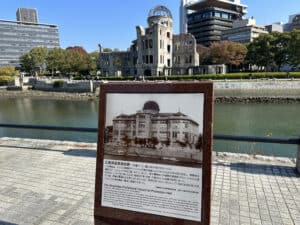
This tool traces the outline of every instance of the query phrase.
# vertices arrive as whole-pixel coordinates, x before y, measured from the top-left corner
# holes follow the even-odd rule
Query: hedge
[[[64,86],[65,82],[62,80],[57,80],[53,82],[53,88],[62,88]]]
[[[300,72],[288,72],[290,73],[282,72],[265,72],[247,73],[243,72],[245,73],[238,73],[216,74],[212,74],[190,75],[180,75],[160,76],[156,76],[144,77],[145,80],[177,80],[181,81],[192,80],[210,80],[241,79],[263,79],[261,78],[270,79],[275,78],[279,79],[294,78],[300,78]],[[141,75],[139,78],[134,76],[126,76],[120,77],[110,76],[106,77],[88,76],[90,77],[84,76],[77,76],[73,78],[76,80],[84,80],[88,79],[97,80],[120,81],[124,81],[141,80]]]

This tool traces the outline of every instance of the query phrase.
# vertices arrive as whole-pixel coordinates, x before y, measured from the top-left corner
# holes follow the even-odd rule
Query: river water
[[[214,133],[223,134],[246,135],[281,137],[296,137],[300,135],[300,121],[299,117],[300,109],[300,104],[216,104],[214,112]],[[68,101],[48,100],[26,99],[0,99],[0,123],[30,124],[35,125],[54,125],[58,126],[97,127],[98,119],[98,103],[94,101]],[[214,141],[214,151],[221,151],[245,153],[259,153],[269,155],[292,157],[296,157],[296,145],[267,144],[225,141]],[[88,142],[97,142],[97,135],[92,133],[64,132],[58,131],[29,130],[5,128],[0,128],[0,137],[16,137],[46,139],[64,140]]]

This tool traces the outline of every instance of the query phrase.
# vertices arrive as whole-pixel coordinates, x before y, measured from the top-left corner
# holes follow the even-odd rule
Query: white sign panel
[[[201,221],[201,203],[202,181],[202,168],[196,168],[147,163],[125,161],[104,159],[103,172],[102,195],[101,204],[103,206],[139,212],[195,221]]]

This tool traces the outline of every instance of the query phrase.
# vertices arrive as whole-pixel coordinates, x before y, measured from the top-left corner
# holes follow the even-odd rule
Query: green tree
[[[291,38],[290,33],[283,33],[275,32],[271,34],[273,37],[271,44],[271,50],[274,58],[274,62],[276,65],[278,71],[280,71],[280,70],[282,66],[283,65],[288,63],[288,54],[289,44],[291,40]]]
[[[295,68],[300,65],[300,30],[294,30],[289,34],[291,35],[289,44],[288,49],[288,60],[291,65]]]
[[[54,49],[49,50],[46,60],[48,70],[51,71],[52,75],[58,71],[60,72],[64,71],[65,64],[66,54],[65,50],[61,48],[52,48]]]
[[[261,35],[248,45],[248,49],[247,60],[250,64],[259,66],[260,68],[264,67],[266,71],[275,65],[274,59],[274,55],[272,43],[274,42],[273,37],[272,35],[268,34],[265,34]]]
[[[12,80],[15,76],[17,76],[18,73],[14,67],[8,66],[2,66],[4,67],[0,67],[0,82],[4,81],[8,81]]]
[[[91,71],[95,71],[100,69],[99,62],[99,51],[93,51],[95,52],[91,52],[89,55],[89,66],[88,66]]]
[[[21,69],[22,70],[31,74],[34,71],[35,65],[34,61],[31,54],[30,53],[26,53],[24,54],[20,57]]]
[[[21,65],[23,70],[31,73],[35,71],[35,68],[38,68],[38,73],[44,72],[46,69],[46,59],[48,52],[47,48],[43,47],[36,47],[32,49],[27,53],[26,53],[20,57]]]
[[[39,69],[38,73],[44,72],[46,68],[46,58],[48,53],[48,49],[44,47],[35,47],[37,48],[33,48],[29,53],[31,56],[35,66],[36,67]]]

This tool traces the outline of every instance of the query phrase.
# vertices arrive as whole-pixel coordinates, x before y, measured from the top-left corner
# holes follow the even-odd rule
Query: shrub
[[[14,67],[8,66],[2,66],[4,67],[0,67],[0,77],[6,76],[7,77],[12,77],[17,76],[18,72],[16,71]]]
[[[62,88],[63,87],[65,82],[62,80],[57,80],[53,82],[53,88]]]

